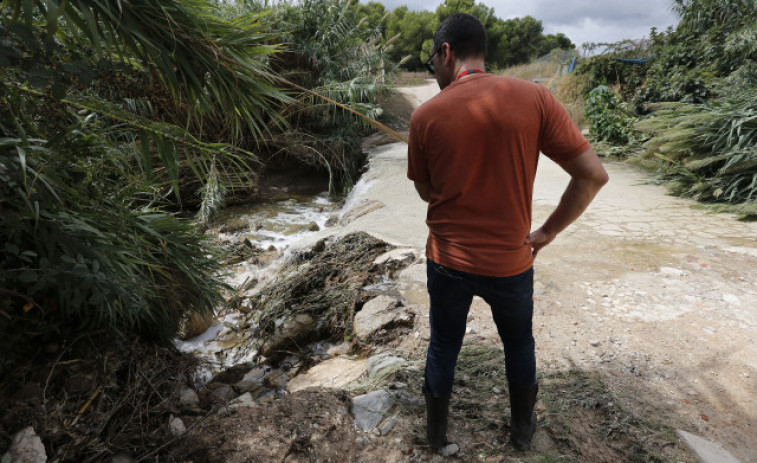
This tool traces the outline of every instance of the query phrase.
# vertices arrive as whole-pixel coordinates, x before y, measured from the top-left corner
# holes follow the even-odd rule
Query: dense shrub
[[[590,124],[590,133],[598,140],[605,141],[616,144],[628,143],[633,137],[633,123],[635,119],[629,112],[620,95],[613,92],[608,86],[598,86],[589,92],[585,101],[585,115]]]
[[[134,338],[165,344],[172,340],[184,314],[211,312],[222,300],[223,284],[216,252],[193,224],[165,211],[179,209],[187,177],[203,186],[216,168],[241,183],[249,177],[245,171],[255,156],[230,144],[203,141],[209,132],[195,130],[209,120],[227,127],[219,133],[229,142],[262,133],[277,117],[263,113],[276,102],[289,101],[263,75],[265,60],[276,48],[265,43],[271,37],[260,32],[260,16],[247,16],[234,23],[209,15],[216,6],[202,1],[131,1],[128,8],[112,3],[77,0],[58,10],[51,2],[6,2],[0,12],[0,154],[0,348],[4,353],[0,369],[3,376],[20,360],[34,356],[47,340],[62,342],[93,329],[111,337]],[[151,104],[164,99],[187,115],[182,127],[172,124]],[[160,95],[154,102],[143,94]]]
[[[757,215],[757,94],[750,92],[742,94],[737,98],[722,98],[703,104],[663,103],[654,106],[655,111],[651,117],[639,123],[637,127],[652,137],[644,144],[646,158],[656,160],[674,192],[703,201],[720,201],[742,205],[741,213]]]

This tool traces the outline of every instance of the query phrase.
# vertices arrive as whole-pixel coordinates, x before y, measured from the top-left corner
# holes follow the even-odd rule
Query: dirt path
[[[605,163],[612,179],[584,216],[541,253],[535,265],[537,275],[535,328],[538,361],[542,370],[572,368],[603,373],[612,392],[639,415],[658,417],[672,427],[693,432],[719,443],[743,462],[757,462],[757,241],[757,223],[740,222],[730,215],[707,213],[688,200],[668,196],[663,187],[649,184],[649,176],[619,163]],[[396,244],[414,247],[421,255],[426,235],[425,208],[405,176],[406,145],[396,144],[376,148],[353,214],[345,216],[343,233],[362,229]],[[540,225],[556,205],[569,177],[545,157],[539,165],[534,198],[534,226]],[[468,338],[496,342],[496,336],[486,304],[477,299],[472,309]],[[403,296],[423,309],[426,303],[424,266],[418,263],[403,274]],[[436,84],[402,90],[407,103],[416,104],[436,94]],[[414,346],[422,349],[423,339],[418,339]]]

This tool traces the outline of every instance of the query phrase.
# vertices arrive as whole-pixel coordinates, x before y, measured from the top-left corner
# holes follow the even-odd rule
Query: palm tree
[[[7,0],[0,9],[0,149],[0,174],[2,195],[0,240],[5,247],[0,259],[0,304],[12,320],[1,327],[16,353],[23,356],[25,331],[48,333],[97,327],[125,334],[136,332],[161,343],[172,339],[182,315],[187,311],[208,312],[219,304],[224,286],[216,253],[192,224],[163,211],[172,204],[165,192],[179,193],[182,168],[217,194],[218,172],[246,182],[255,156],[237,146],[246,138],[259,138],[282,120],[275,108],[292,100],[274,85],[266,60],[279,49],[272,34],[263,32],[264,14],[248,14],[230,21],[214,16],[214,4],[203,0],[125,1],[81,0],[41,2]],[[204,124],[209,120],[224,133],[210,133]],[[182,120],[165,108],[179,108]],[[163,100],[163,113],[157,110]]]

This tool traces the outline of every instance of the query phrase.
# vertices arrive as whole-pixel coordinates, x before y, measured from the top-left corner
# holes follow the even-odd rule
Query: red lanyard
[[[463,77],[471,74],[480,73],[485,73],[484,71],[477,69],[470,69],[465,71],[464,71],[457,76],[457,80],[458,80]]]

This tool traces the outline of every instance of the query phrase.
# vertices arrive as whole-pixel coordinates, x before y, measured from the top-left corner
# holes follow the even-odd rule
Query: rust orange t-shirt
[[[456,81],[413,112],[410,123],[407,176],[412,181],[430,183],[430,198],[426,220],[429,230],[426,253],[429,258],[442,265],[458,270],[481,275],[502,277],[519,274],[529,269],[533,263],[530,246],[524,245],[524,240],[530,232],[532,191],[540,151],[558,163],[566,162],[589,149],[589,144],[560,103],[554,98],[546,87],[521,80],[486,74],[474,74]]]

